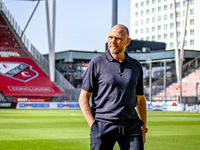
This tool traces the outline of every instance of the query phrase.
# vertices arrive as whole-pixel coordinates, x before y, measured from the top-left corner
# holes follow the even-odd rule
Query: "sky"
[[[56,31],[55,48],[55,52],[58,52],[68,50],[92,51],[105,52],[105,44],[107,40],[108,33],[112,25],[112,0],[56,0]],[[47,29],[46,16],[45,1],[41,0],[39,4],[24,34],[35,47],[41,54],[47,54],[49,51],[48,44]],[[25,27],[37,3],[37,2],[28,1],[24,0],[2,0],[7,7],[7,8],[15,19],[22,30],[24,30]],[[126,25],[129,29],[130,25],[130,0],[118,0],[118,23]],[[49,0],[50,19],[50,23],[52,27],[52,7],[53,1]]]

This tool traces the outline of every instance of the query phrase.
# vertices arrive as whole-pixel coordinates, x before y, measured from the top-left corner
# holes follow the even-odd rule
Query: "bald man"
[[[130,57],[125,50],[131,41],[129,37],[129,31],[127,27],[121,24],[118,24],[110,29],[108,37],[108,49],[105,53],[94,58],[90,61],[83,80],[81,92],[79,98],[79,103],[83,114],[90,128],[90,150],[112,150],[117,141],[121,150],[143,150],[145,146],[143,146],[146,141],[146,134],[147,130],[146,125],[146,102],[143,91],[143,74],[141,64],[135,59]],[[89,101],[91,97],[91,107]]]

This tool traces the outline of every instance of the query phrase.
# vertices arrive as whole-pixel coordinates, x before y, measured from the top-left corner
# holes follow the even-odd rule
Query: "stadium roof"
[[[64,62],[72,62],[75,60],[90,60],[95,57],[103,53],[104,52],[91,51],[87,51],[69,50],[65,50],[67,51],[57,52],[55,54],[55,60],[64,60]],[[174,59],[175,57],[175,51],[173,50],[170,50],[166,51],[156,51],[148,53],[129,53],[130,56],[140,61],[151,61],[167,59]],[[185,58],[188,59],[192,59],[198,56],[200,56],[200,51],[185,50]],[[47,58],[48,58],[48,54],[43,55]]]

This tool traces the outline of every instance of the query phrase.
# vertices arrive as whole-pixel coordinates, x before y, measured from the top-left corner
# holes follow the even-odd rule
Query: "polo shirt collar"
[[[111,61],[109,62],[116,60],[110,55],[109,50],[106,50],[105,55],[108,60],[109,61]],[[125,59],[122,61],[126,61],[130,62],[130,58],[127,52],[125,50],[125,55],[126,55]]]

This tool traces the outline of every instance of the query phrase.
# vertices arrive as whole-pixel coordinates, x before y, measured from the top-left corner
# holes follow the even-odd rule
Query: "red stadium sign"
[[[46,74],[40,69],[32,59],[28,58],[11,58],[7,57],[9,58],[1,58],[0,61],[0,89],[3,94],[7,96],[29,96],[46,97],[50,97],[54,96],[63,95],[64,93],[60,91],[56,85],[52,82],[50,80]]]
[[[49,102],[49,98],[47,97],[14,97],[14,102]]]

